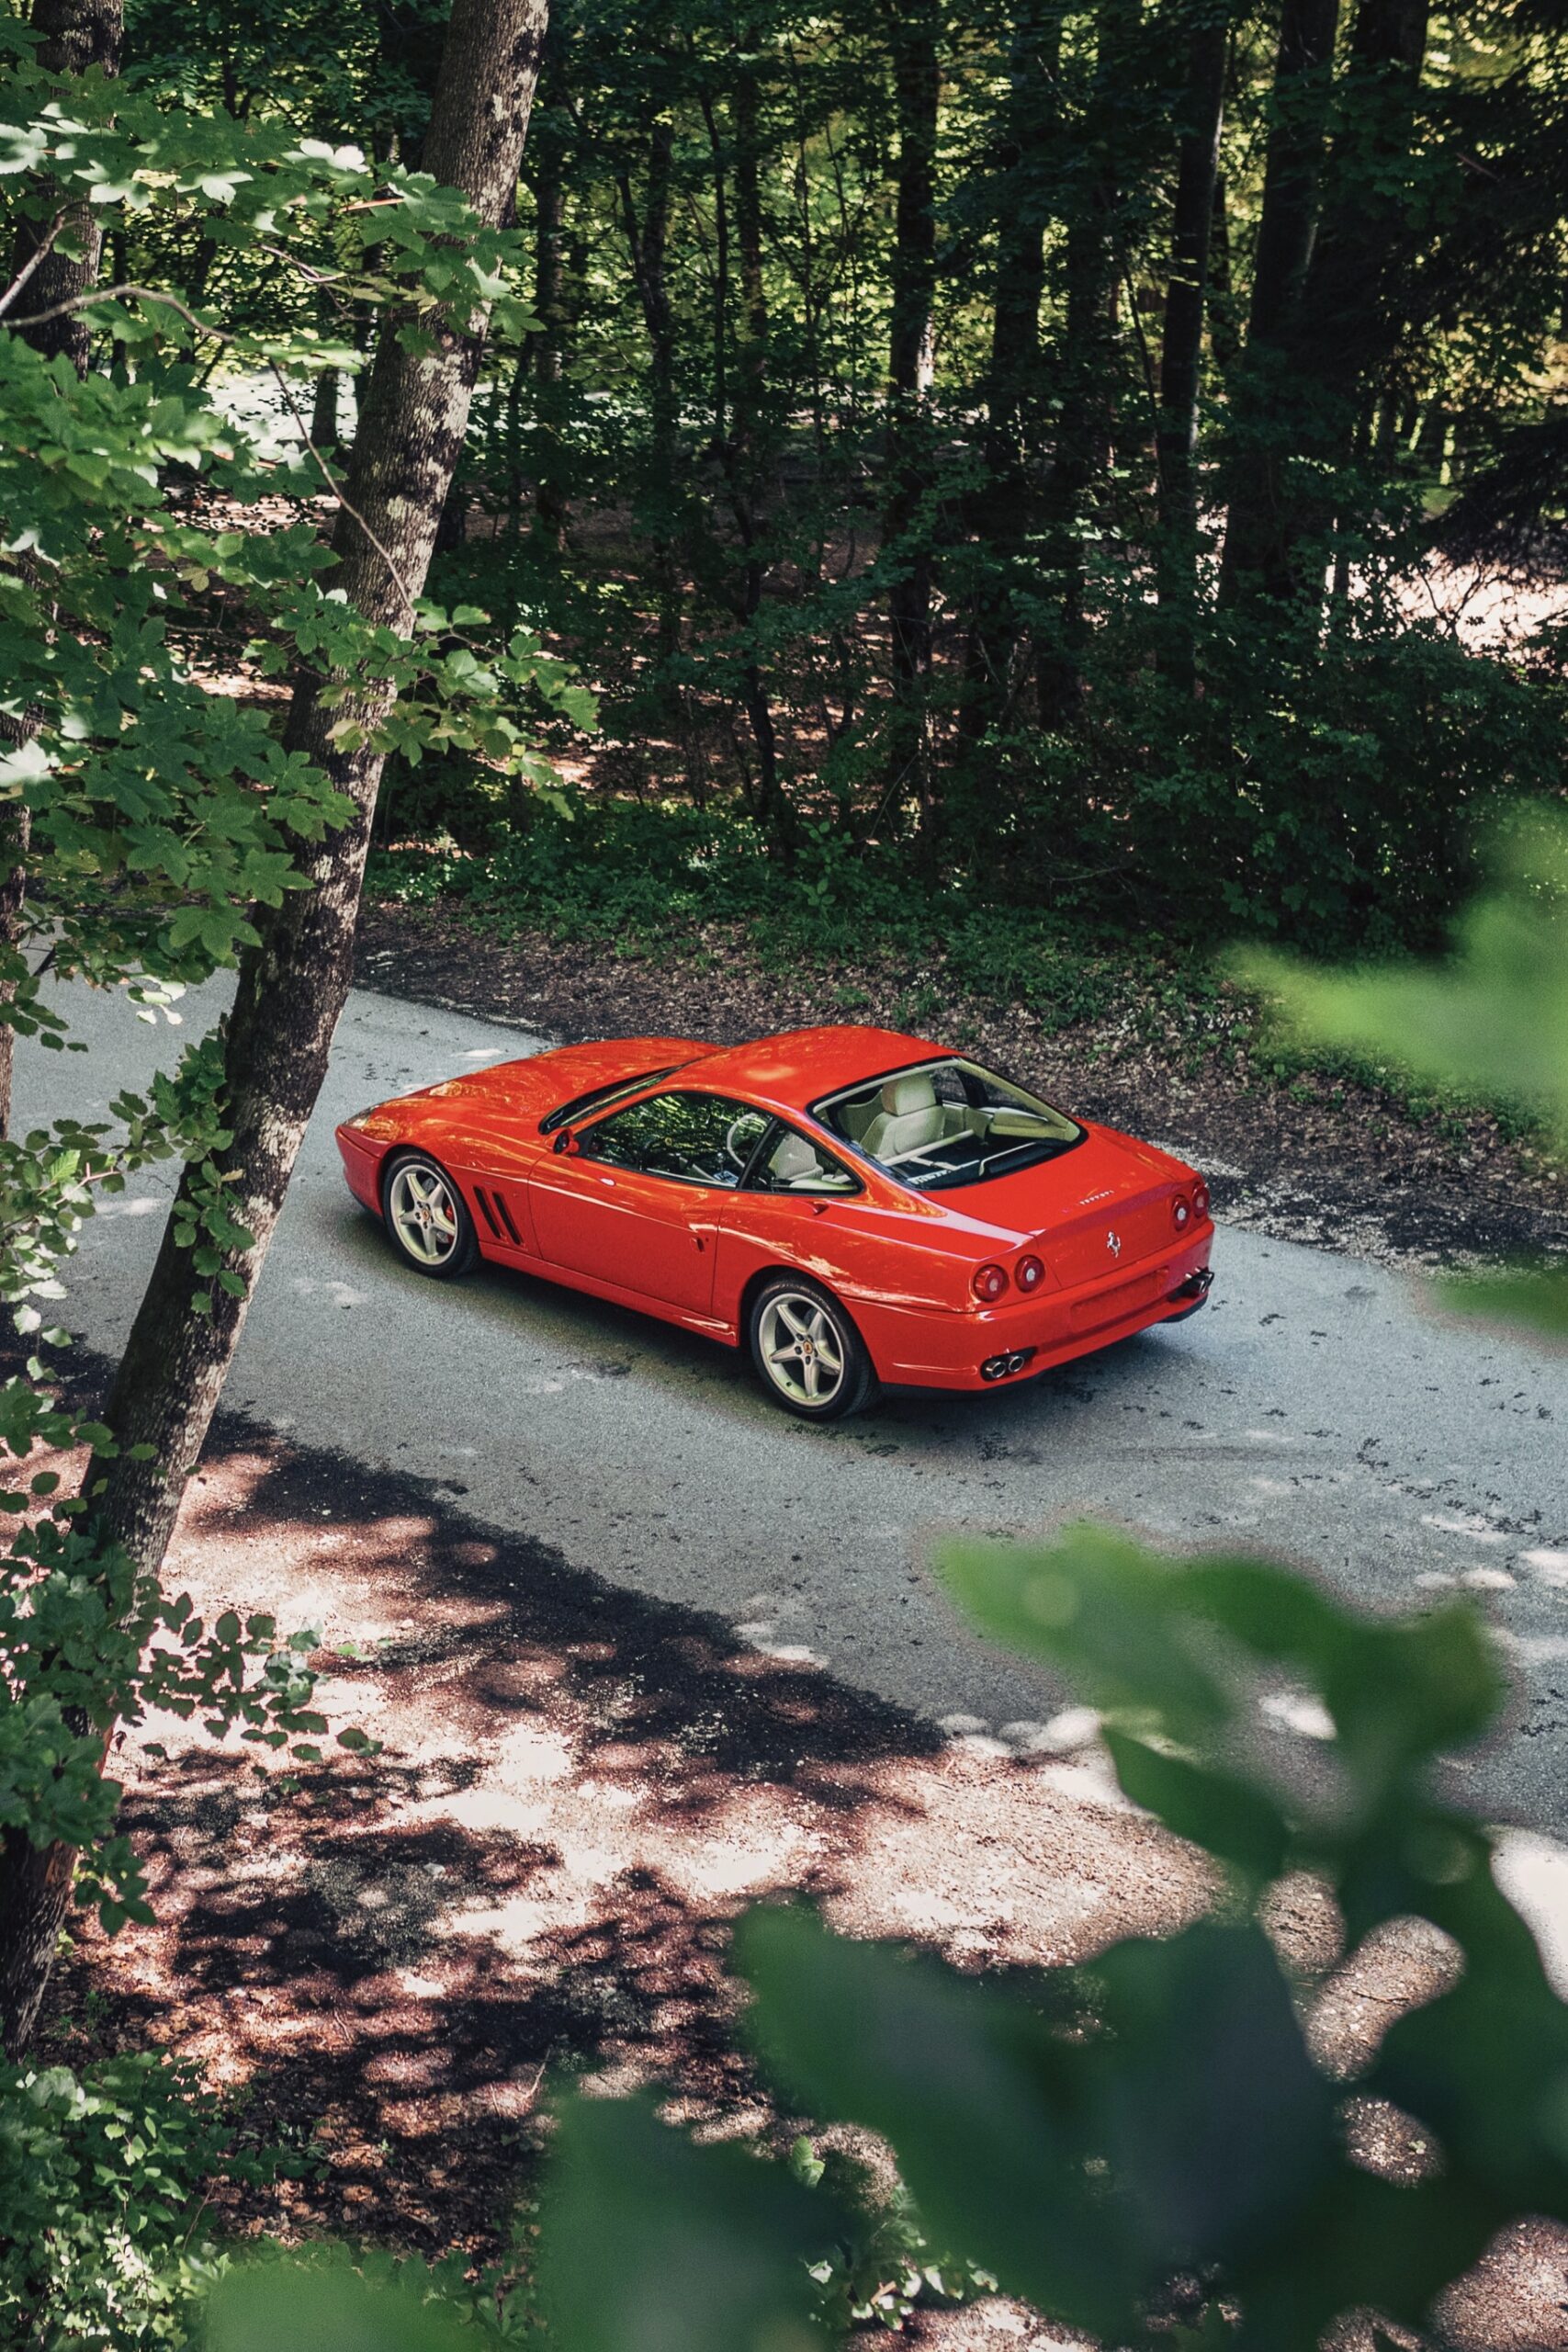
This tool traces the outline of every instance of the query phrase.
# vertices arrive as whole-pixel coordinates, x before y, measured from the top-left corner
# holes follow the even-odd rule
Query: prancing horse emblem
[[[1106,1238],[1106,1246],[1113,1256],[1119,1257],[1122,1250],[1122,1241],[1115,1230],[1109,1230]]]

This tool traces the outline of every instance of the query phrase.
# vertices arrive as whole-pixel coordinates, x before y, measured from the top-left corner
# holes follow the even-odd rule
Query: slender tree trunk
[[[122,1450],[90,1465],[84,1490],[94,1497],[93,1526],[106,1543],[124,1545],[148,1571],[161,1566],[186,1482],[205,1440],[275,1228],[347,989],[365,852],[385,756],[368,741],[392,700],[382,689],[358,689],[335,708],[323,708],[313,680],[298,689],[287,728],[287,746],[320,765],[353,803],[354,815],[307,862],[308,886],[260,917],[261,944],[244,956],[225,1044],[225,1101],[233,1140],[220,1157],[233,1216],[255,1237],[252,1247],[226,1254],[243,1295],[213,1289],[208,1314],[196,1311],[190,1251],[175,1248],[171,1219],[103,1414]],[[404,350],[393,318],[379,335],[346,493],[386,552],[385,557],[345,510],[334,536],[334,584],[368,618],[402,635],[410,626],[409,600],[422,590],[465,430],[482,337],[440,332],[433,353]],[[487,222],[510,217],[545,28],[546,0],[454,0],[423,163],[440,183],[461,189]],[[69,1895],[71,1863],[58,1849],[7,1849],[0,1860],[0,1987],[7,2047],[23,2047],[30,2035]],[[336,748],[331,735],[344,720],[358,720],[368,740],[352,752]],[[137,1461],[129,1449],[146,1445],[152,1458]]]
[[[1138,0],[1100,0],[1097,14],[1096,57],[1085,138],[1094,160],[1069,219],[1065,244],[1066,317],[1055,450],[1044,493],[1043,560],[1059,598],[1055,641],[1043,649],[1036,669],[1042,723],[1058,731],[1071,727],[1079,717],[1088,639],[1084,525],[1096,492],[1110,471],[1114,425],[1115,329],[1119,280],[1117,220],[1122,200],[1120,129],[1139,11]]]
[[[1161,624],[1158,664],[1174,687],[1190,696],[1195,686],[1194,633],[1199,547],[1197,453],[1202,344],[1229,32],[1227,14],[1201,0],[1205,14],[1191,30],[1172,227],[1171,263],[1161,342],[1157,446],[1159,507],[1158,600]]]
[[[769,319],[765,289],[761,165],[760,89],[753,47],[759,36],[750,19],[742,25],[730,80],[730,107],[734,136],[735,236],[739,263],[740,310],[733,425],[724,458],[731,507],[743,554],[737,616],[747,632],[754,632],[763,601],[768,568],[763,543],[772,445],[765,430]],[[796,839],[794,808],[780,778],[776,729],[766,673],[754,647],[741,672],[741,695],[758,759],[758,816],[787,863],[794,855]]]
[[[13,274],[24,267],[39,250],[46,224],[56,212],[64,212],[55,241],[30,276],[26,311],[36,313],[72,300],[88,288],[97,277],[103,242],[102,214],[85,202],[72,202],[63,190],[51,185],[44,190],[47,207],[41,222],[21,224],[17,235]],[[62,96],[69,82],[96,69],[110,78],[119,72],[123,30],[123,0],[33,0],[30,23],[40,38],[37,57],[42,71],[60,77]],[[75,311],[21,332],[46,357],[63,353],[84,378],[89,364],[90,333],[85,315]],[[70,243],[77,257],[68,256],[60,247]]]
[[[1252,587],[1282,597],[1291,586],[1285,539],[1282,475],[1293,435],[1278,422],[1284,401],[1284,341],[1300,296],[1314,239],[1339,0],[1284,0],[1272,93],[1272,107],[1244,367],[1235,389],[1226,527],[1219,600],[1228,605]]]
[[[1337,517],[1332,474],[1348,451],[1371,456],[1371,408],[1384,387],[1404,321],[1413,234],[1408,209],[1407,175],[1416,107],[1427,37],[1431,0],[1359,0],[1341,107],[1343,126],[1331,149],[1327,200],[1297,304],[1283,338],[1289,380],[1302,393],[1301,446],[1319,465],[1282,507],[1281,554],[1293,593],[1304,598],[1321,594],[1327,543]]]
[[[674,379],[674,323],[665,275],[672,187],[674,129],[666,118],[656,122],[651,131],[645,202],[639,224],[628,176],[619,182],[633,269],[649,347],[650,505],[652,515],[651,565],[657,605],[656,662],[661,675],[680,648],[681,594],[676,548],[677,486],[675,477],[678,437]]]
[[[536,389],[534,511],[537,528],[547,541],[558,546],[566,526],[561,444],[561,411],[565,343],[565,230],[566,160],[570,134],[570,119],[562,106],[553,105],[536,115],[530,142],[536,170],[534,308],[541,326],[533,346],[533,371]],[[552,91],[559,80],[560,43],[547,36],[543,74]]]
[[[1229,384],[1241,356],[1241,345],[1234,310],[1234,281],[1226,176],[1222,169],[1215,173],[1209,255],[1207,319],[1211,353],[1222,381]]]
[[[982,445],[985,475],[974,503],[973,531],[986,572],[976,594],[967,639],[962,732],[969,742],[979,741],[992,724],[1005,720],[1021,631],[1017,598],[1033,514],[1029,458],[1031,398],[1039,362],[1039,314],[1043,284],[1044,178],[1057,128],[1055,86],[1060,58],[1061,14],[1058,0],[1021,0],[1012,26],[1005,134],[999,162],[997,218],[998,255]]]
[[[59,185],[46,181],[39,190],[41,220],[18,226],[11,277],[29,268],[24,314],[48,310],[85,293],[96,278],[104,242],[100,219],[86,203],[72,203]],[[123,0],[34,0],[30,24],[40,37],[37,59],[46,72],[61,77],[60,89],[95,67],[111,78],[118,73],[123,32]],[[24,933],[31,812],[23,801],[8,801],[0,812],[0,953],[8,962],[17,955]],[[18,331],[46,359],[63,354],[84,379],[88,370],[90,348],[87,322],[78,311]],[[16,1034],[8,1023],[0,1022],[0,1139],[9,1132]],[[32,719],[0,719],[0,740],[20,744],[35,731]],[[58,247],[62,237],[78,246],[80,258],[68,258]],[[15,983],[0,977],[0,999],[10,1000]],[[56,243],[42,250],[51,220]]]
[[[888,573],[894,710],[890,734],[894,778],[919,801],[922,831],[929,831],[932,816],[928,703],[932,645],[932,563],[921,511],[931,487],[930,390],[932,378],[935,273],[935,184],[940,97],[939,16],[931,0],[896,1],[890,25],[898,140],[886,418],[887,484],[882,531]]]

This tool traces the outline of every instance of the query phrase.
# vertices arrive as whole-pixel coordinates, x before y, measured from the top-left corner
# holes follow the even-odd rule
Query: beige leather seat
[[[786,1188],[795,1184],[820,1180],[822,1170],[818,1152],[807,1139],[792,1132],[786,1132],[770,1156],[767,1163],[770,1181],[776,1187]]]
[[[880,1109],[865,1129],[862,1147],[873,1157],[888,1162],[942,1139],[948,1131],[947,1117],[938,1100],[930,1072],[907,1073],[886,1082],[879,1091]]]

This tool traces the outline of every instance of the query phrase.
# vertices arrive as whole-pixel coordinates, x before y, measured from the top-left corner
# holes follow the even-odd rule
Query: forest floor
[[[964,987],[940,963],[912,964],[906,951],[871,950],[861,960],[780,961],[738,926],[712,926],[682,947],[568,941],[532,932],[502,940],[467,922],[459,906],[412,907],[384,899],[367,904],[360,922],[357,984],[571,1041],[637,1034],[689,1035],[721,1045],[812,1023],[861,1021],[915,1031],[985,1057],[1070,1109],[1172,1147],[1209,1175],[1219,1212],[1228,1221],[1392,1263],[1461,1265],[1526,1252],[1568,1255],[1568,1171],[1538,1141],[1484,1109],[1436,1102],[1337,1069],[1280,1063],[1262,1046],[1256,1012],[1238,991],[1218,1034],[1194,1031],[1146,977],[1131,969],[1118,1001],[1098,1017],[1060,1026],[1024,1005],[1003,1006]]]
[[[107,1940],[89,1925],[56,1976],[40,2056],[74,2063],[108,2050],[159,2045],[199,2063],[209,2084],[243,2100],[246,2143],[279,2142],[313,2156],[303,2179],[216,2191],[210,2220],[240,2234],[333,2233],[482,2265],[507,2258],[508,2215],[527,2219],[549,2100],[575,2075],[604,2094],[652,2081],[699,2133],[785,2144],[797,2126],[772,2106],[746,2055],[727,1955],[732,1919],[750,1901],[807,1894],[840,1929],[936,1949],[961,1968],[996,1973],[1082,1962],[1125,1935],[1170,1933],[1202,1911],[1213,1885],[1205,1860],[1123,1804],[1073,1721],[1026,1757],[983,1737],[942,1733],[816,1670],[749,1649],[723,1622],[602,1586],[545,1545],[475,1522],[417,1481],[268,1438],[233,1416],[220,1421],[183,1510],[170,1571],[204,1615],[261,1608],[321,1630],[323,1708],[385,1743],[373,1761],[339,1752],[290,1794],[177,1722],[152,1722],[117,1746],[126,1822],[148,1864],[158,1924]],[[1450,1966],[1439,1939],[1414,1928],[1384,1933],[1346,1963],[1329,1905],[1307,1881],[1276,1897],[1272,1931],[1303,1983],[1314,2050],[1335,2075],[1354,2076],[1396,2013],[1440,1990]],[[1567,2343],[1568,2232],[1529,2223],[1508,2233],[1447,2302],[1441,2341],[1460,2352],[1545,2352]],[[1061,2352],[1060,2333],[996,2297],[954,2311],[926,2302],[903,2340],[933,2352]],[[1421,2146],[1397,2114],[1350,2096],[1347,2129],[1373,2168],[1408,2177]],[[911,2256],[886,2232],[860,2282],[896,2297]],[[818,2146],[871,2157],[850,2135],[826,2133]],[[1340,2352],[1371,2352],[1379,2337],[1355,2328]]]

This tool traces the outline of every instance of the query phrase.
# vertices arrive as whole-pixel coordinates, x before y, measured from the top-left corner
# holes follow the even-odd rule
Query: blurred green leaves
[[[1238,960],[1238,973],[1275,999],[1280,1024],[1297,1043],[1348,1048],[1475,1097],[1526,1105],[1541,1117],[1561,1149],[1568,1153],[1568,816],[1524,809],[1493,837],[1490,885],[1455,926],[1455,953],[1446,964],[1368,967],[1325,973],[1277,956],[1251,954]],[[1568,1269],[1520,1266],[1476,1276],[1445,1277],[1436,1285],[1439,1302],[1454,1312],[1528,1335],[1568,1337]]]
[[[814,2323],[815,2290],[807,2262],[827,2251],[835,2233],[834,2207],[781,2169],[734,2145],[700,2148],[656,2119],[654,2100],[577,2098],[565,2109],[556,2145],[552,2199],[546,2211],[538,2284],[552,2341],[585,2352],[820,2352],[826,2342]]]

